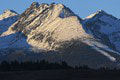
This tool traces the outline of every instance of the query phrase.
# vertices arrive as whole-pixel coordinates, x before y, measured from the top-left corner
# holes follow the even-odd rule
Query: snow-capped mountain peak
[[[100,10],[96,12],[92,14],[91,14],[84,19],[89,19],[94,17],[95,16],[100,13],[101,13],[105,12],[102,10]]]
[[[84,20],[91,19],[93,20],[94,18],[94,20],[98,19],[102,17],[109,17],[115,20],[119,20],[118,19],[110,14],[109,14],[103,10],[98,10],[98,11],[86,17]]]
[[[13,10],[8,9],[4,11],[4,13],[8,13],[9,15],[9,13],[14,14],[19,14]]]
[[[86,31],[96,38],[97,38],[103,41],[103,43],[107,44],[108,46],[117,50],[120,51],[120,45],[119,47],[120,43],[120,20],[117,18],[109,14],[102,10],[103,11],[98,11],[94,14],[91,15],[84,20],[83,23],[85,25],[86,29]]]
[[[43,24],[46,25],[52,22],[57,18],[61,18],[63,19],[71,16],[75,16],[75,14],[68,8],[61,4],[53,4],[55,3],[50,4],[46,4],[44,3],[38,6],[33,8],[33,6],[35,6],[39,4],[34,2],[27,10],[20,15],[20,17],[19,21],[22,22],[18,24],[20,24],[22,23],[23,26],[24,25],[29,25],[28,27],[24,26],[19,27],[21,26],[17,24],[16,23],[16,27],[12,26],[14,27],[11,27],[12,30],[17,31],[21,31],[27,35],[28,34],[31,32],[32,32],[32,30],[37,29],[38,26],[43,26]],[[35,28],[31,30],[31,27],[30,28],[31,23],[38,24],[34,27]],[[22,21],[25,23],[23,25]],[[34,21],[35,19],[35,23]]]
[[[10,17],[19,15],[18,14],[18,13],[12,10],[5,10],[3,14],[1,15],[0,16],[0,20]]]
[[[3,33],[8,30],[8,29],[12,24],[18,20],[19,14],[16,12],[12,10],[5,10],[3,14],[0,15],[0,37],[2,34]]]

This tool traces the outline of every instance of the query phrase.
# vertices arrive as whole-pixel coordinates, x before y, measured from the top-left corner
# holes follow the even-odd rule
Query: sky
[[[82,18],[86,18],[84,17],[88,16],[93,13],[99,10],[103,10],[108,13],[113,15],[114,16],[118,18],[120,18],[120,0],[0,0],[0,14],[2,14],[6,9],[10,9],[15,11],[19,13],[22,13],[27,8],[31,5],[32,2],[39,2],[40,4],[43,3],[49,3],[49,4],[54,2],[57,3],[61,3],[70,8],[74,13],[78,15]]]

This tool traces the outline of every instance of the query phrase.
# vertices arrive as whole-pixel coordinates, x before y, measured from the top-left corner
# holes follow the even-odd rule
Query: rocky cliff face
[[[13,59],[20,60],[38,60],[45,59],[51,61],[57,62],[64,61],[68,62],[68,64],[73,65],[86,64],[92,67],[96,68],[101,66],[105,66],[114,67],[119,65],[120,59],[119,52],[115,51],[114,46],[108,39],[109,38],[104,35],[104,36],[102,35],[107,33],[104,30],[103,32],[98,29],[101,28],[95,25],[97,23],[100,25],[107,25],[108,21],[107,21],[109,17],[104,16],[105,19],[102,19],[106,21],[103,21],[99,20],[103,15],[104,12],[99,12],[91,16],[84,20],[81,19],[68,8],[62,4],[56,4],[54,3],[50,4],[46,4],[44,3],[40,5],[40,4],[35,2],[26,10],[20,15],[18,20],[13,24],[11,25],[7,31],[1,34],[0,41],[0,48],[1,52],[0,57],[2,57],[0,60],[5,60],[3,59],[11,60],[15,60]],[[33,52],[38,53],[40,54],[33,54]],[[115,19],[116,21],[116,18],[112,18],[112,20]],[[104,27],[109,27],[107,26],[106,26]],[[106,28],[104,29],[109,29],[107,28]],[[8,50],[7,52],[5,51]]]

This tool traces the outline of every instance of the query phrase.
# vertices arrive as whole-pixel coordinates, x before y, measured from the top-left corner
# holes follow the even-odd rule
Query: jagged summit
[[[10,9],[6,10],[5,9],[4,13],[0,15],[0,20],[10,17],[20,15],[18,13],[13,10],[8,10]]]
[[[29,25],[30,24],[35,20],[39,19],[39,21],[35,21],[37,22],[34,24],[39,24],[33,29],[36,29],[38,25],[39,26],[42,26],[43,23],[49,24],[49,23],[54,21],[55,19],[59,18],[63,19],[71,16],[76,16],[70,9],[66,7],[62,4],[56,4],[54,3],[50,4],[46,4],[44,3],[40,5],[37,3],[35,2],[31,4],[31,6],[20,15],[20,20],[19,18],[20,23],[18,24],[21,24],[22,23],[22,25]],[[16,23],[16,27],[13,27],[12,30],[18,31],[22,31],[23,29],[23,32],[28,33],[26,34],[30,33],[27,26],[27,30],[26,31],[26,27],[22,26],[24,27],[20,27],[21,25],[17,25]],[[22,22],[23,20],[24,22],[24,24]],[[37,8],[36,6],[37,4]]]
[[[95,12],[97,13],[95,14],[108,14],[103,10],[99,10]]]
[[[25,15],[30,14],[36,12],[36,13],[40,13],[44,11],[44,10],[47,11],[47,10],[52,11],[55,9],[56,11],[54,12],[58,12],[59,10],[59,14],[61,12],[62,14],[62,11],[67,14],[67,11],[69,11],[69,13],[74,14],[71,10],[62,4],[57,4],[53,3],[49,4],[45,3],[40,4],[37,2],[33,2],[31,5],[22,15]]]
[[[103,10],[98,10],[98,11],[86,17],[85,19],[89,19],[93,18],[97,19],[103,16],[108,16],[114,19],[118,19],[117,18],[113,16],[110,14],[109,14]]]
[[[3,12],[5,13],[12,13],[19,14],[13,10],[8,9]]]
[[[94,17],[102,15],[107,14],[104,10],[99,10],[94,13],[86,17],[85,19],[89,19]]]
[[[39,7],[39,3],[37,2],[33,2],[30,7],[30,8],[34,8],[32,9]]]
[[[105,13],[103,10],[98,10],[98,11],[92,14],[91,14],[84,19],[87,19],[92,18],[98,14]]]

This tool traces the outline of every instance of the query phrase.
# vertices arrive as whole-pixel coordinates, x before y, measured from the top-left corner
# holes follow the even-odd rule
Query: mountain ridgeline
[[[35,61],[44,59],[49,61],[52,62],[60,62],[64,61],[73,66],[78,65],[87,65],[90,67],[94,68],[105,67],[109,67],[113,68],[115,67],[120,68],[120,63],[119,65],[120,59],[120,29],[119,24],[120,26],[120,20],[109,14],[101,10],[83,19],[78,16],[67,7],[65,5],[52,3],[53,4],[45,4],[47,3],[40,4],[36,2],[35,2],[21,14],[17,14],[16,12],[12,10],[8,10],[0,16],[0,61],[6,60],[9,61],[15,61],[13,60],[22,61]]]

